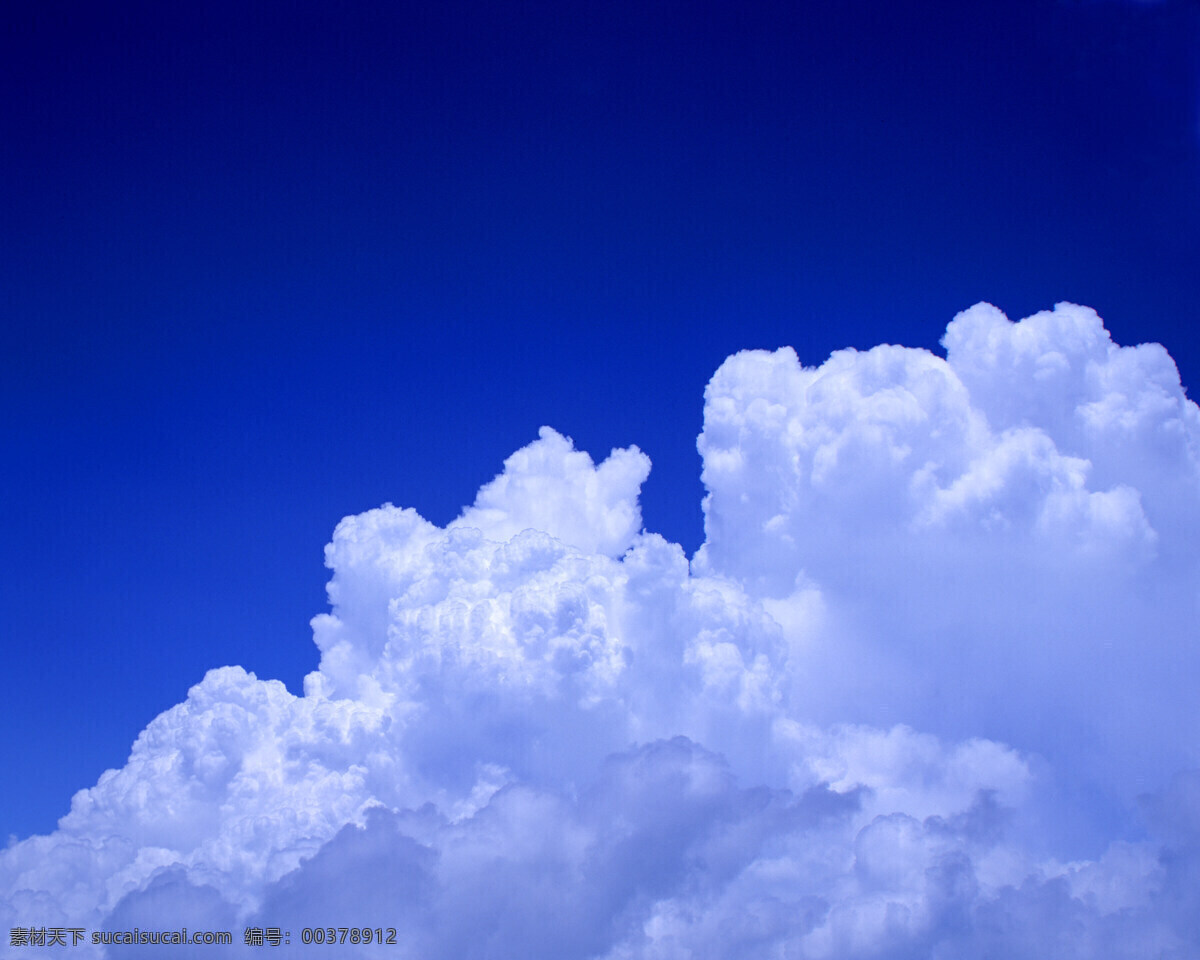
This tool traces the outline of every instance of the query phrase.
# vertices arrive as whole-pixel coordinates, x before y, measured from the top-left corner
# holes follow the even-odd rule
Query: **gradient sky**
[[[837,348],[889,342],[933,349],[954,313],[986,299],[1016,319],[1065,299],[1095,307],[1118,343],[1163,342],[1189,385],[1200,381],[1200,8],[1189,2],[615,3],[259,5],[29,4],[9,11],[0,44],[0,175],[5,185],[2,274],[6,566],[0,582],[10,691],[0,707],[0,836],[50,831],[74,792],[125,760],[134,735],[213,667],[233,662],[296,691],[318,659],[307,621],[326,607],[321,549],[339,518],[392,500],[444,525],[546,423],[601,460],[613,446],[636,444],[654,461],[642,498],[645,525],[693,552],[703,539],[698,452],[704,386],[728,353],[789,345],[811,366]]]

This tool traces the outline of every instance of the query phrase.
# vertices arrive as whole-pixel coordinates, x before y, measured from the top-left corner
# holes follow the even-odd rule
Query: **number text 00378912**
[[[380,943],[385,944],[396,944],[397,928],[342,927],[332,928],[302,928],[301,933],[301,942],[307,944],[343,944],[347,943],[358,944]]]

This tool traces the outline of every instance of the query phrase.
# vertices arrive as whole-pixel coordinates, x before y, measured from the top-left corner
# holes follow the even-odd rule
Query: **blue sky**
[[[699,454],[705,384],[730,353],[789,345],[811,367],[842,347],[892,343],[935,350],[951,317],[983,299],[1017,319],[1065,300],[1095,307],[1116,343],[1163,342],[1188,386],[1200,380],[1200,270],[1200,8],[1180,0],[1153,3],[1005,3],[673,4],[354,4],[284,10],[281,6],[33,5],[11,14],[0,53],[0,162],[6,193],[0,280],[5,327],[4,527],[10,556],[0,583],[11,684],[0,713],[1,832],[20,837],[51,831],[75,792],[124,763],[135,735],[214,667],[235,663],[296,693],[320,657],[307,621],[326,607],[321,550],[339,519],[392,501],[444,526],[547,423],[602,461],[610,449],[636,444],[654,463],[640,496],[644,525],[693,553],[703,540]]]

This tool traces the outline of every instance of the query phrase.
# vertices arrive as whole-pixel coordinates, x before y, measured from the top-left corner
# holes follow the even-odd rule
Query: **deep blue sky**
[[[546,422],[600,458],[614,445],[639,444],[655,462],[642,500],[646,525],[694,550],[702,538],[697,437],[705,382],[733,350],[793,344],[808,364],[841,347],[890,342],[934,348],[949,318],[983,298],[1017,318],[1065,299],[1096,306],[1119,343],[1165,342],[1189,385],[1200,383],[1200,7],[1189,2],[761,3],[394,3],[201,5],[37,3],[7,9],[0,51],[0,172],[4,185],[0,301],[4,326],[3,644],[10,675],[0,711],[0,835],[50,831],[76,789],[123,762],[136,732],[213,667],[234,662],[296,690],[317,659],[306,621],[324,608],[322,548],[339,518],[393,500],[443,524]]]

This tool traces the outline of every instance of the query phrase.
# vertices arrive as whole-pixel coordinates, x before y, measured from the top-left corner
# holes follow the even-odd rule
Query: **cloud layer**
[[[1200,950],[1200,927],[1187,905],[1200,897],[1200,727],[1190,694],[1199,667],[1194,628],[1200,605],[1200,417],[1162,346],[1116,347],[1091,309],[1065,304],[1015,324],[984,303],[958,315],[945,332],[946,357],[895,346],[837,352],[819,367],[804,367],[790,349],[730,356],[708,384],[701,449],[707,541],[695,557],[643,528],[637,496],[651,463],[635,446],[596,462],[551,428],[513,455],[461,516],[443,529],[391,504],[341,521],[326,552],[331,610],[312,621],[321,660],[300,698],[235,666],[215,669],[138,737],[127,764],[77,795],[57,831],[0,852],[0,912],[9,927],[165,928],[290,929],[296,955],[302,927],[395,927],[396,944],[343,944],[339,956],[617,958],[794,957],[1187,957]],[[107,947],[109,958],[179,948]],[[240,944],[205,955],[245,955]]]

